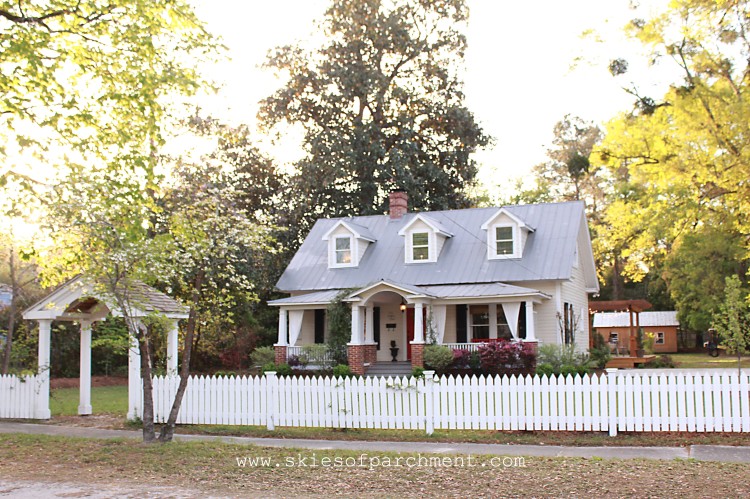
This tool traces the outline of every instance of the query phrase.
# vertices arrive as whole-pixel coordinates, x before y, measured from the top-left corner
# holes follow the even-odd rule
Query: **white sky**
[[[621,28],[635,15],[629,8],[629,0],[542,0],[534,2],[509,2],[494,0],[467,0],[470,8],[465,83],[466,102],[486,131],[495,138],[494,148],[476,155],[480,165],[480,180],[492,195],[510,191],[514,178],[526,176],[534,165],[544,160],[554,124],[568,114],[601,123],[630,108],[633,99],[621,89],[632,78],[647,90],[646,79],[663,88],[664,73],[634,65],[633,54],[638,45],[625,42]],[[270,48],[310,39],[330,0],[276,0],[270,1],[194,0],[199,16],[206,21],[214,34],[221,36],[228,47],[231,59],[211,69],[211,76],[224,85],[219,95],[201,101],[204,111],[233,123],[254,123],[259,101],[282,85],[271,72],[260,68]],[[281,144],[267,150],[283,163],[288,163],[302,155],[298,146],[301,135],[290,134]],[[614,79],[606,69],[610,58],[628,56],[632,69],[626,79]],[[581,37],[582,31],[596,29],[607,43],[597,43]],[[583,56],[590,62],[571,67],[577,56]],[[661,3],[665,0],[644,0],[642,4]]]

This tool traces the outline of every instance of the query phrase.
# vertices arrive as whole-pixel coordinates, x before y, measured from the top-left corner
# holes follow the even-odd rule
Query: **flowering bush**
[[[488,374],[500,374],[508,372],[529,371],[534,371],[536,356],[534,352],[532,344],[518,342],[502,341],[480,345],[478,349],[481,366],[482,371]]]
[[[498,341],[478,346],[478,351],[473,352],[461,349],[453,349],[453,363],[451,367],[455,369],[471,369],[475,372],[486,374],[506,374],[533,373],[535,367],[536,359],[534,344],[508,341]]]

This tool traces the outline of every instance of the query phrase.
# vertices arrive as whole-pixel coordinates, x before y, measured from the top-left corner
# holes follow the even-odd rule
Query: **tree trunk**
[[[151,364],[150,346],[148,340],[148,332],[145,326],[131,316],[127,300],[124,296],[115,293],[115,297],[130,334],[138,340],[141,362],[141,375],[143,387],[143,411],[142,415],[143,433],[143,441],[150,444],[156,440],[154,422],[153,386]],[[117,286],[112,286],[112,289],[117,289]]]
[[[621,274],[620,261],[619,254],[615,254],[613,259],[612,280],[612,300],[620,300],[624,299],[624,294],[622,278]]]
[[[159,437],[161,443],[172,441],[177,419],[185,391],[189,380],[192,349],[197,318],[197,305],[200,298],[205,271],[201,268],[196,275],[194,282],[192,298],[192,305],[189,316],[184,344],[183,359],[180,371],[180,381],[167,422],[162,426]]]
[[[151,373],[150,350],[148,336],[145,330],[145,326],[139,325],[140,335],[139,341],[141,356],[141,372],[143,387],[144,398],[143,403],[143,413],[142,417],[143,427],[143,442],[150,443],[156,441],[154,421],[153,386]]]

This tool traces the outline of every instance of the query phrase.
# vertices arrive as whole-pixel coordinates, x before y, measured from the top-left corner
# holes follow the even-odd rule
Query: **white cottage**
[[[583,202],[577,202],[411,213],[407,211],[408,196],[401,190],[390,194],[390,214],[318,220],[276,285],[279,290],[292,296],[270,302],[279,308],[279,333],[276,348],[278,362],[300,353],[302,346],[325,342],[328,335],[326,307],[342,290],[353,289],[343,300],[351,304],[352,322],[349,361],[354,372],[363,373],[377,363],[392,361],[391,344],[399,348],[396,360],[421,367],[424,344],[432,341],[455,348],[472,350],[482,343],[505,338],[516,341],[589,345],[588,295],[599,291]]]

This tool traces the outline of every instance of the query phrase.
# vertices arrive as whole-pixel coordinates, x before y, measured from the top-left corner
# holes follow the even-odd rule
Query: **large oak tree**
[[[300,125],[304,130],[305,157],[297,163],[288,193],[290,223],[297,229],[290,239],[306,233],[310,223],[319,217],[375,214],[384,212],[388,191],[397,186],[410,192],[413,207],[419,210],[467,207],[470,201],[465,190],[475,182],[477,168],[470,154],[488,143],[488,139],[465,105],[460,70],[467,42],[462,31],[467,21],[468,11],[463,0],[431,0],[386,2],[381,0],[333,0],[320,27],[326,42],[312,51],[296,45],[280,47],[270,54],[267,66],[288,78],[284,86],[264,101],[260,114],[261,122],[269,129],[282,125]]]

